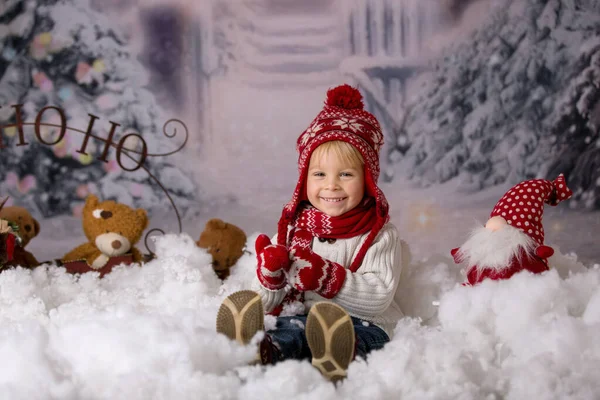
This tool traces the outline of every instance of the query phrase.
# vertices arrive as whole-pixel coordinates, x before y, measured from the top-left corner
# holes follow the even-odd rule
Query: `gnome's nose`
[[[496,231],[501,229],[508,224],[507,223],[506,221],[503,217],[499,216],[494,216],[487,221],[485,225],[485,228],[491,231]]]
[[[121,248],[122,244],[119,240],[116,240],[112,242],[111,245],[113,249],[117,249]]]

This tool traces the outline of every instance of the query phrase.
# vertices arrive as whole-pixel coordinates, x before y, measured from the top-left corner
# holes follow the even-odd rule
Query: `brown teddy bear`
[[[40,224],[25,208],[16,206],[4,206],[0,211],[0,218],[13,223],[17,225],[18,229],[17,233],[21,240],[17,244],[14,249],[12,260],[7,262],[4,266],[9,267],[21,266],[25,268],[34,268],[40,264],[34,255],[25,249],[28,243],[40,233]]]
[[[246,235],[243,230],[233,224],[227,223],[220,219],[216,218],[208,221],[196,244],[201,248],[206,249],[209,254],[213,257],[212,267],[215,272],[220,279],[225,280],[230,274],[230,268],[234,265],[243,254],[247,239]]]
[[[143,260],[142,254],[134,246],[140,239],[148,224],[147,212],[143,209],[133,209],[128,206],[111,200],[100,202],[96,196],[90,194],[86,199],[82,214],[82,223],[84,232],[89,241],[68,252],[61,260],[69,273],[82,273],[92,271],[100,271],[100,277],[109,272],[113,266],[123,262],[128,263],[134,262],[139,263]]]

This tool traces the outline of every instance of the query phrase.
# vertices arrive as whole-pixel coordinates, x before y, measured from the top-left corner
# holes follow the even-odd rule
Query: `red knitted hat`
[[[376,216],[377,220],[363,246],[352,263],[350,269],[354,271],[359,267],[364,255],[378,233],[389,218],[388,213],[389,206],[383,192],[378,188],[377,183],[380,171],[379,158],[379,151],[383,144],[383,135],[377,119],[370,113],[363,109],[362,94],[356,89],[346,84],[328,90],[324,108],[300,136],[297,141],[299,179],[291,200],[284,208],[278,226],[278,243],[286,246],[288,226],[293,223],[300,201],[307,200],[306,185],[308,166],[313,151],[320,145],[329,141],[344,141],[354,146],[363,157],[365,165],[365,195],[375,198]]]
[[[539,179],[535,179],[522,182],[516,185],[512,188],[498,201],[489,217],[501,216],[512,226],[519,229],[534,240],[541,247],[544,243],[544,231],[542,223],[542,218],[544,203],[555,206],[562,201],[571,198],[572,192],[567,186],[563,174],[561,174],[553,181]]]

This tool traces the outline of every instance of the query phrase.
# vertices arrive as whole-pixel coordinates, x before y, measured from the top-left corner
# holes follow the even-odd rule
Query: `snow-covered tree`
[[[572,202],[581,203],[581,207],[600,209],[600,35],[592,38],[582,46],[582,53],[578,61],[578,75],[572,79],[568,88],[557,102],[557,117],[551,132],[553,162],[550,166],[549,174],[554,175],[564,171],[571,177],[569,185],[576,188]]]
[[[146,89],[147,79],[144,68],[131,52],[126,39],[105,15],[91,8],[88,0],[4,0],[0,6],[0,125],[5,126],[17,123],[17,109],[10,105],[20,104],[23,122],[33,122],[44,106],[55,106],[64,110],[68,126],[85,131],[90,123],[90,114],[99,117],[94,123],[94,135],[107,139],[113,123],[118,124],[113,142],[130,133],[141,134],[150,154],[163,154],[178,148],[184,141],[183,126],[173,123],[166,128],[169,135],[177,128],[176,138],[169,138],[163,131],[163,125],[169,118],[162,115],[152,93]],[[70,130],[59,143],[50,146],[40,143],[29,126],[24,128],[27,146],[18,146],[18,130],[13,126],[4,128],[2,134],[4,148],[0,149],[0,192],[11,195],[13,200],[46,217],[60,214],[77,213],[88,193],[95,193],[105,199],[112,199],[139,207],[151,208],[170,204],[162,190],[142,168],[132,173],[121,169],[117,163],[115,148],[110,149],[105,162],[100,160],[104,147],[104,142],[92,138],[88,141],[85,154],[80,153],[85,135]],[[177,205],[184,207],[194,200],[196,189],[186,173],[172,161],[174,157],[150,157],[144,165],[167,189]],[[45,126],[40,131],[43,140],[50,143],[59,138],[60,129]],[[51,109],[43,113],[43,123],[60,124],[59,114]],[[125,143],[127,148],[140,150],[142,142],[133,137]],[[125,166],[131,168],[136,164],[122,156]]]
[[[593,0],[583,1],[561,0],[503,0],[494,3],[495,9],[482,21],[479,29],[467,40],[449,48],[430,66],[432,72],[422,76],[423,88],[410,102],[411,112],[405,127],[412,145],[399,169],[424,185],[440,183],[456,178],[458,190],[477,190],[501,183],[513,183],[533,177],[554,178],[559,171],[565,173],[570,187],[583,199],[597,183],[599,154],[596,148],[598,129],[595,114],[598,108],[597,48],[600,29],[600,2]],[[572,204],[598,208],[598,202],[586,196],[586,201]]]

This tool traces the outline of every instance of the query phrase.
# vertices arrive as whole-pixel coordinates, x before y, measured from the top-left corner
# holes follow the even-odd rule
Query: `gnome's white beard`
[[[461,246],[458,254],[460,262],[465,262],[468,267],[476,266],[478,270],[489,269],[500,271],[509,267],[514,258],[520,258],[524,249],[525,254],[533,254],[535,247],[535,241],[520,230],[509,225],[507,225],[500,229],[495,231],[480,227],[473,229],[465,243]]]

